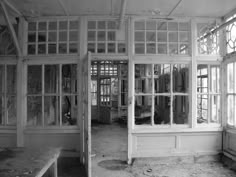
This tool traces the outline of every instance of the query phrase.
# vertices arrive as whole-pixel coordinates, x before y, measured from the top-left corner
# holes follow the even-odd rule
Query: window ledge
[[[66,133],[64,134],[69,133],[67,134],[72,133],[79,133],[80,131],[78,126],[73,126],[69,127],[63,126],[65,127],[26,127],[25,131],[24,132],[24,133],[29,134],[49,134],[53,133],[51,134],[58,133]]]
[[[219,132],[223,131],[223,128],[221,127],[206,127],[190,128],[172,128],[168,128],[146,127],[137,127],[130,132],[133,133],[151,133],[186,133],[209,132]]]

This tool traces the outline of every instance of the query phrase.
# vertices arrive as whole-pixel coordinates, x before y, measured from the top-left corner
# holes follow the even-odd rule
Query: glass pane
[[[207,123],[208,121],[208,96],[206,95],[198,95],[197,97],[198,103],[197,107],[198,111],[197,123],[199,124],[203,123]]]
[[[62,65],[62,89],[63,93],[76,93],[77,91],[77,84],[76,86],[77,82],[76,78],[77,65],[75,64],[65,64],[67,65]]]
[[[106,22],[104,21],[98,21],[98,29],[106,29]]]
[[[169,53],[172,54],[178,54],[178,44],[169,44]]]
[[[109,21],[107,22],[108,26],[108,29],[116,29],[116,22],[114,21]]]
[[[98,43],[97,49],[97,53],[105,53],[105,43]]]
[[[154,32],[146,32],[146,41],[148,42],[152,41],[150,42],[155,42],[156,40],[156,33]]]
[[[95,44],[93,43],[88,43],[88,51],[95,53]]]
[[[173,123],[176,124],[188,124],[189,107],[189,101],[188,96],[174,96],[173,99]]]
[[[135,46],[135,53],[138,54],[144,54],[144,50],[145,48],[144,43],[136,43]]]
[[[27,125],[42,125],[42,97],[40,96],[28,96],[27,99]]]
[[[57,28],[57,22],[49,22],[49,30],[56,30]]]
[[[57,65],[45,65],[45,85],[44,83],[45,89],[45,93],[58,93],[59,91],[59,66]]]
[[[155,101],[154,99],[155,104],[154,111],[154,123],[157,124],[170,124],[170,97],[166,96],[155,96]]]
[[[135,96],[135,125],[151,125],[152,108],[152,96]]]
[[[105,31],[98,31],[97,34],[97,40],[100,41],[105,41],[106,39],[106,35]]]
[[[96,29],[96,21],[88,21],[88,29]]]
[[[6,113],[7,115],[6,114],[7,118],[7,125],[16,125],[16,96],[8,96],[7,99],[7,106]]]
[[[56,52],[56,44],[48,44],[48,53],[51,54],[55,54]]]
[[[189,54],[189,44],[180,44],[179,51],[180,49],[179,53],[182,54]]]
[[[178,23],[176,22],[168,22],[168,30],[171,31],[178,31]]]
[[[185,22],[180,22],[179,25],[179,31],[189,31],[189,23]]]
[[[110,31],[107,33],[108,37],[108,41],[115,41],[116,39],[116,33],[114,31]]]
[[[231,63],[227,65],[227,92],[229,93],[233,93],[234,91],[234,85],[236,85],[235,83],[234,76],[234,63]]]
[[[39,22],[38,25],[38,30],[41,31],[46,31],[47,27],[47,23],[45,22]]]
[[[4,121],[3,123],[4,119],[4,98],[1,94],[0,96],[0,125],[3,125]]]
[[[230,125],[234,125],[234,121],[235,117],[234,118],[235,112],[235,105],[234,96],[232,95],[228,95],[227,100],[227,123]]]
[[[88,41],[96,41],[96,32],[94,31],[88,31]]]
[[[146,24],[146,30],[156,30],[156,21],[147,21]]]
[[[59,29],[62,30],[67,30],[67,23],[68,25],[67,21],[60,21],[59,24]]]
[[[180,40],[178,41],[183,42],[188,42],[189,40],[189,36],[187,32],[179,32],[179,38]]]
[[[36,42],[36,32],[29,32],[28,35],[28,42]]]
[[[212,95],[211,98],[211,113],[210,122],[213,123],[220,123],[220,96]]]
[[[146,33],[142,32],[135,32],[135,41],[143,41],[141,42],[145,41],[145,35],[144,34]]]
[[[59,120],[60,116],[59,115],[59,97],[55,96],[45,96],[44,99],[44,124],[47,125],[59,125],[60,121]]]
[[[160,42],[167,42],[167,32],[158,32],[158,37],[157,41]]]
[[[178,32],[169,32],[169,42],[178,42]]]
[[[38,42],[46,42],[46,32],[38,32]]]
[[[14,94],[16,93],[16,80],[17,82],[16,75],[16,65],[7,65],[7,93]]]
[[[157,30],[167,30],[167,23],[165,22],[158,22],[157,26]]]
[[[126,47],[125,43],[118,43],[118,53],[125,53],[126,51]]]
[[[72,29],[76,30],[74,29],[78,29],[78,21],[70,21],[69,24],[70,30]]]
[[[167,44],[158,44],[158,54],[167,54]]]
[[[198,65],[197,68],[197,88],[198,92],[203,93],[207,93],[208,91],[208,66],[206,65]]]
[[[29,22],[28,25],[28,31],[36,31],[36,22]]]
[[[35,44],[31,44],[29,45],[28,46],[28,54],[35,54],[36,50],[36,45]]]
[[[108,53],[115,53],[116,46],[115,43],[108,43]]]
[[[155,64],[154,67],[154,72],[153,70],[154,76],[154,87],[155,93],[166,93],[170,92],[170,67],[172,67],[168,64]]]
[[[5,69],[4,65],[0,65],[0,94],[5,92]]]
[[[64,54],[67,53],[67,44],[65,43],[60,43],[58,49],[60,54]]]
[[[69,46],[69,53],[77,53],[78,51],[78,47],[77,43],[70,43]]]
[[[76,31],[70,31],[69,34],[69,41],[78,41],[78,32]]]
[[[56,42],[57,40],[57,33],[55,32],[48,32],[48,41],[51,42]]]
[[[155,54],[156,52],[156,43],[149,43],[147,44],[146,45],[146,51],[147,49],[146,53],[149,54]]]
[[[220,91],[220,67],[218,66],[210,66],[211,76],[211,91],[215,93],[219,93]]]
[[[151,76],[152,70],[152,65],[150,64],[136,64],[135,67],[135,92],[138,93],[152,93],[152,80]]]
[[[28,75],[27,82],[28,82],[27,86],[28,90],[28,94],[38,94],[42,92],[42,66],[40,65],[32,65],[28,66]]]
[[[73,95],[74,96],[63,96],[62,103],[62,125],[76,125],[77,121],[77,97]]]
[[[145,29],[145,25],[144,21],[140,22],[135,22],[135,30],[144,30]]]
[[[46,44],[38,44],[38,54],[46,54]]]
[[[188,65],[182,64],[176,64],[174,65],[173,66],[173,92],[176,92],[187,93],[189,89],[189,72]]]

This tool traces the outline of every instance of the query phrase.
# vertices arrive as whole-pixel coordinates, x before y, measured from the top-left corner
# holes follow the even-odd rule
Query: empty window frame
[[[43,21],[39,21],[31,22],[28,23],[28,54],[31,55],[41,55],[62,54],[77,54],[78,52],[79,38],[79,21],[77,20],[68,20],[64,19],[66,20]]]
[[[220,106],[221,101],[220,76],[220,67],[221,66],[217,65],[198,64],[197,67],[197,123],[198,125],[203,124],[210,124],[214,123],[218,124],[221,123],[220,115],[221,111],[221,104]]]
[[[226,47],[227,51],[226,49],[227,54],[228,54],[232,53],[236,51],[236,22],[234,22],[232,23],[227,26],[226,27],[226,41],[227,49]],[[232,20],[230,19],[236,18],[236,14],[234,14],[234,15],[228,18],[227,21]]]
[[[227,124],[230,126],[236,127],[236,62],[231,63],[227,64],[227,90],[226,94],[227,100]]]
[[[27,126],[58,126],[77,125],[77,81],[76,77],[77,65],[75,64],[58,64],[46,65],[28,65],[27,92]]]
[[[189,125],[189,65],[187,64],[135,64],[135,109],[135,125],[163,125],[169,127],[176,125]]]
[[[126,52],[126,29],[125,27],[121,28],[123,29],[117,30],[117,26],[116,21],[113,21],[110,20],[106,21],[88,21],[88,25],[87,26],[88,30],[87,35],[88,47],[88,51],[92,52],[93,53],[98,53],[117,54],[125,54]]]
[[[16,65],[9,64],[0,64],[0,125],[6,126],[7,125],[16,125],[16,80],[17,82],[16,75]]]
[[[203,55],[218,55],[219,53],[220,40],[219,39],[219,32],[212,32],[219,26],[214,23],[197,23],[197,40],[198,50],[198,54]]]
[[[134,36],[135,54],[156,54],[185,55],[189,55],[190,42],[190,27],[189,22],[172,22],[152,20],[141,20],[139,21],[135,21],[134,24]]]

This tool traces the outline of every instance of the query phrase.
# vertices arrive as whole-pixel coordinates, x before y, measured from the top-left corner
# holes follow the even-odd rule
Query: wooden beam
[[[17,52],[17,56],[22,56],[22,54],[18,40],[14,29],[12,24],[11,23],[6,7],[4,2],[1,0],[0,2],[0,6],[3,12],[3,17],[4,15],[5,20],[10,31],[11,35],[13,39],[13,41],[15,45]]]
[[[119,21],[119,28],[120,30],[123,23],[125,14],[127,4],[127,0],[123,0],[121,6],[120,16]]]
[[[66,16],[69,16],[69,13],[66,7],[65,6],[65,5],[62,0],[58,0],[58,1],[64,12]]]
[[[19,16],[23,16],[23,14],[13,5],[7,0],[3,0],[8,7],[12,10]]]

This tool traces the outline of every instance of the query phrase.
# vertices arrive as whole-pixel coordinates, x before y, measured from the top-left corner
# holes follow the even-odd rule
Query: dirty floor
[[[198,163],[170,163],[166,162],[157,164],[150,163],[146,161],[139,163],[134,162],[132,166],[128,166],[126,163],[127,149],[127,127],[123,124],[116,123],[112,125],[94,124],[92,126],[92,177],[236,177],[236,172],[233,171],[224,166],[223,164],[218,162]]]

